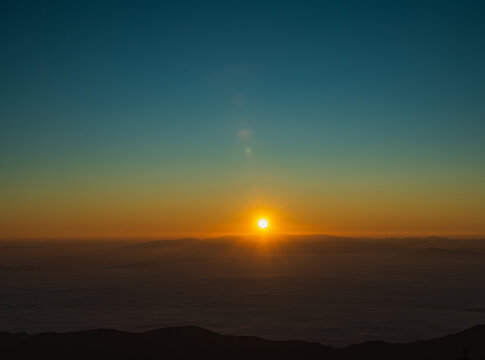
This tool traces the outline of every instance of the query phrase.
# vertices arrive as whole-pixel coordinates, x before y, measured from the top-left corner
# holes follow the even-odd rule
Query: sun
[[[259,219],[257,224],[259,228],[263,230],[267,228],[269,224],[268,220],[264,218],[260,218],[262,219]]]

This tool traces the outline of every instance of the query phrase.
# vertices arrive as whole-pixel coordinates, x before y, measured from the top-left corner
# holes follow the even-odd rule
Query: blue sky
[[[472,209],[483,209],[485,84],[484,5],[478,1],[245,1],[204,2],[126,1],[6,1],[1,4],[0,163],[4,171],[0,194],[24,193],[24,186],[40,193],[46,190],[37,181],[44,181],[54,188],[81,174],[88,182],[129,180],[133,187],[143,187],[147,177],[167,189],[182,181],[187,190],[214,181],[222,187],[248,174],[249,188],[258,187],[262,192],[281,189],[275,196],[279,198],[291,187],[292,198],[298,198],[298,188],[311,189],[322,194],[328,191],[319,187],[360,181],[373,183],[376,188],[405,188],[422,190],[443,186],[443,197],[465,187],[475,203]],[[24,194],[18,196],[26,207],[3,211],[18,219],[36,202]],[[246,144],[237,134],[244,129],[251,134]],[[485,229],[483,222],[474,223],[473,229]],[[250,159],[243,149],[251,147]]]

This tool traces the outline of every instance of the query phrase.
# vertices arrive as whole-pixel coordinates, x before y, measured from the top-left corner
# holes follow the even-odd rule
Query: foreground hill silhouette
[[[254,337],[242,336],[225,336],[197,327],[175,327],[159,329],[140,333],[132,333],[106,329],[100,329],[76,332],[60,333],[44,333],[33,335],[22,333],[0,333],[0,348],[2,358],[7,359],[35,360],[114,359],[118,360],[131,359],[302,359],[324,359],[335,360],[358,359],[442,359],[460,359],[465,348],[469,359],[483,359],[485,354],[485,325],[478,325],[462,332],[430,340],[399,344],[380,342],[367,342],[337,349],[320,344],[294,340],[288,341],[272,341]]]

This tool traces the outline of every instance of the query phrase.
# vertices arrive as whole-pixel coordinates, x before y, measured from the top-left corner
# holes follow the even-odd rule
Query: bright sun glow
[[[266,219],[263,218],[258,221],[258,227],[261,229],[265,229],[267,228],[269,224],[267,219]]]

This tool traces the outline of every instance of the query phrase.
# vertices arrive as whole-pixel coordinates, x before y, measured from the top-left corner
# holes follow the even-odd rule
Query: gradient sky
[[[0,47],[0,238],[57,237],[128,237],[205,236],[253,231],[255,217],[266,214],[272,221],[273,231],[300,233],[426,235],[485,234],[485,22],[483,1],[172,1],[2,1],[0,8]]]

